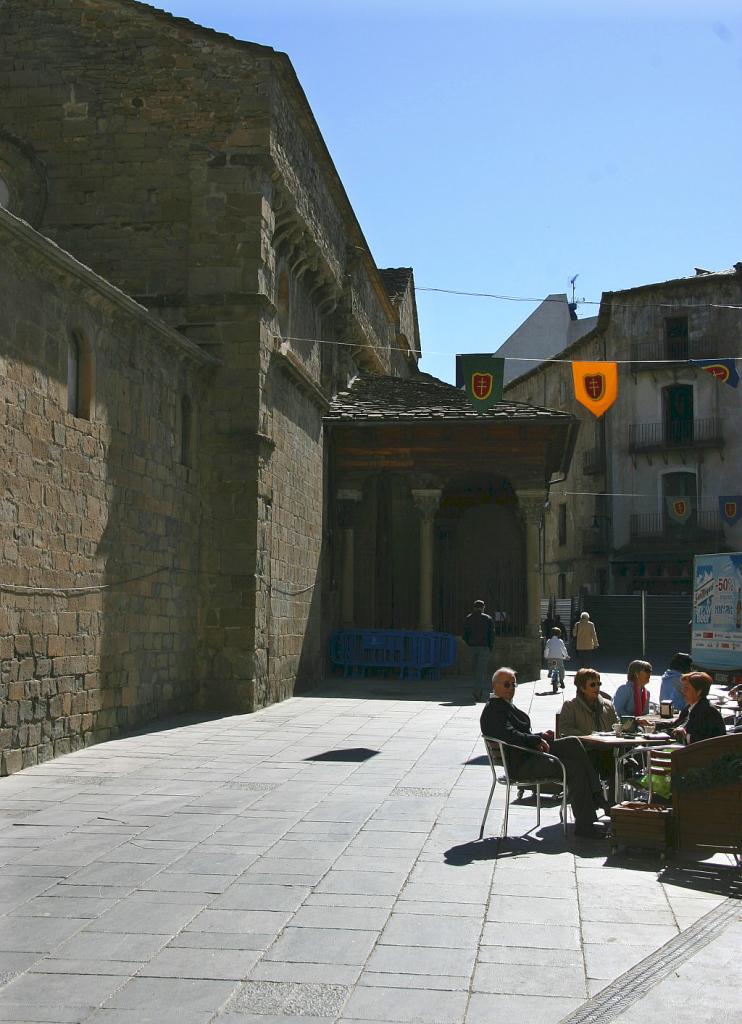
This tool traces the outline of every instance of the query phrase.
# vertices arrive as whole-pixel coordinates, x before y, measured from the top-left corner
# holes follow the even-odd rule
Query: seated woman
[[[679,742],[692,743],[718,736],[726,736],[726,730],[720,711],[709,703],[708,694],[713,681],[707,673],[694,671],[682,676],[683,694],[687,703],[686,707],[674,721],[668,724],[668,730]]]
[[[564,702],[559,719],[560,736],[584,736],[596,731],[609,731],[618,720],[616,713],[610,700],[600,694],[600,675],[596,670],[589,668],[581,668],[576,672],[574,681],[577,688],[577,695],[575,699]],[[586,752],[599,777],[608,783],[608,801],[611,805],[614,801],[613,786],[613,757],[610,751],[601,751],[589,749]]]
[[[619,719],[611,702],[600,695],[600,675],[596,670],[589,668],[581,668],[576,672],[574,680],[577,691],[576,699],[565,701],[562,707],[559,723],[560,736],[582,736],[597,731],[609,731]]]
[[[634,660],[629,664],[627,674],[627,681],[619,686],[613,698],[614,709],[619,718],[623,716],[632,716],[636,717],[647,714],[649,710],[649,693],[646,687],[652,672],[652,667],[650,663],[642,660]]]
[[[678,652],[671,658],[668,668],[664,673],[661,680],[660,701],[665,702],[670,701],[675,712],[680,712],[686,707],[686,701],[682,691],[681,679],[683,674],[691,671],[692,665],[692,659],[689,654]]]

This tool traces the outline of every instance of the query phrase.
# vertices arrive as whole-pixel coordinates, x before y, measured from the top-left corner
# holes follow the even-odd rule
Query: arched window
[[[80,380],[81,347],[78,336],[73,333],[68,337],[67,354],[67,411],[75,416],[79,416]]]
[[[0,208],[8,209],[10,201],[10,190],[8,185],[4,178],[0,175]]]
[[[66,379],[67,401],[66,405],[68,413],[79,418],[91,419],[93,407],[93,356],[89,345],[83,335],[77,332],[70,332],[67,341],[67,370]]]
[[[290,320],[290,291],[288,275],[286,271],[282,271],[279,276],[277,288],[276,301],[276,309],[280,332],[284,337],[289,334]]]
[[[191,466],[192,420],[192,409],[190,397],[184,394],[181,399],[180,416],[180,463],[185,466]]]

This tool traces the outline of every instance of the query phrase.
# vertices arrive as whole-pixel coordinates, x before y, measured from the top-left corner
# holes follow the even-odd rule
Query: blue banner
[[[733,526],[742,516],[742,495],[723,495],[719,497],[719,508],[721,517],[729,526]]]
[[[713,376],[719,381],[727,384],[731,387],[736,389],[739,383],[740,377],[736,367],[736,363],[735,359],[690,359],[690,364],[705,370]]]

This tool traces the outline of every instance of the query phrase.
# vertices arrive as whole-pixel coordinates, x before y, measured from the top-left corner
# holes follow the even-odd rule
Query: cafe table
[[[583,744],[591,749],[611,751],[614,759],[614,792],[616,801],[621,802],[623,795],[623,756],[632,750],[645,749],[651,746],[666,745],[674,742],[668,734],[663,732],[639,733],[632,735],[622,735],[618,736],[613,732],[594,732],[579,737]]]

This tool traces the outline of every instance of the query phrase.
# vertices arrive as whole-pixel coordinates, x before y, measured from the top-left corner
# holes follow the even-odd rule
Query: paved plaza
[[[607,842],[564,839],[555,807],[545,810],[538,830],[532,803],[512,806],[508,841],[498,842],[503,806],[503,789],[498,786],[483,842],[476,841],[491,778],[477,730],[480,710],[467,683],[340,679],[253,715],[171,723],[168,727],[95,747],[0,780],[0,1021],[114,1024],[301,1024],[383,1022],[494,1024],[499,1021],[655,1023],[696,1021],[700,1016],[742,1020],[742,914],[738,873],[729,857],[717,856],[701,862],[610,854]],[[542,681],[520,686],[515,700],[541,729],[552,725],[563,698]]]

